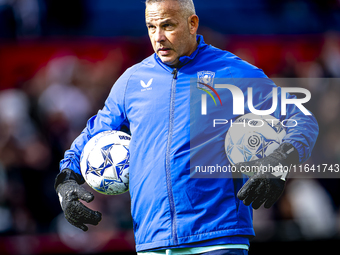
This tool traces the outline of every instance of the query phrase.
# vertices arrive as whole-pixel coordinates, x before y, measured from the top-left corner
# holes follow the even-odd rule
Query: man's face
[[[193,27],[192,18],[186,18],[178,2],[169,0],[163,2],[148,4],[145,13],[149,36],[155,53],[158,55],[163,63],[173,66],[177,65],[181,56],[189,56],[196,48],[197,44],[195,35],[197,28]],[[196,15],[193,15],[198,27],[198,19]]]

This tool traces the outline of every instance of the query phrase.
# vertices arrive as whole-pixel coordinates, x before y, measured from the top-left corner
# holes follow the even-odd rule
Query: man
[[[86,224],[98,224],[102,215],[85,207],[78,199],[90,202],[95,197],[80,186],[84,181],[79,169],[79,159],[82,149],[88,140],[96,134],[106,130],[116,130],[127,123],[132,135],[130,146],[130,183],[131,207],[137,251],[141,253],[160,254],[247,254],[249,239],[254,236],[252,221],[252,207],[257,208],[263,203],[268,208],[277,200],[284,188],[284,179],[260,171],[250,178],[220,178],[214,179],[190,178],[190,157],[210,159],[214,157],[220,160],[221,164],[230,165],[224,154],[209,154],[211,150],[203,153],[198,149],[206,144],[205,140],[193,147],[191,138],[195,139],[195,132],[191,132],[191,125],[199,126],[203,133],[209,133],[207,123],[196,125],[195,120],[190,111],[190,104],[196,105],[190,98],[190,79],[196,79],[202,70],[215,74],[215,78],[228,78],[237,82],[237,78],[255,78],[258,86],[252,85],[258,108],[267,109],[271,90],[275,86],[261,70],[241,60],[231,53],[220,50],[204,43],[203,37],[196,35],[198,20],[192,0],[146,0],[145,17],[150,39],[155,53],[140,63],[128,69],[115,83],[103,109],[88,121],[87,126],[65,154],[60,166],[61,172],[57,177],[55,186],[66,218],[70,223],[86,231]],[[250,164],[277,166],[281,165],[296,164],[305,160],[309,157],[318,133],[317,123],[312,116],[305,116],[296,107],[287,106],[287,118],[294,116],[302,124],[298,127],[289,129],[282,145],[270,155]],[[222,148],[225,131],[212,136],[218,140],[216,148]],[[222,94],[223,103],[231,105],[231,94]],[[230,107],[225,114],[230,119],[235,118]],[[279,109],[272,114],[279,119]],[[238,168],[250,163],[237,164]],[[239,86],[244,92],[245,88],[241,83]],[[205,81],[210,81],[209,77],[205,77]]]

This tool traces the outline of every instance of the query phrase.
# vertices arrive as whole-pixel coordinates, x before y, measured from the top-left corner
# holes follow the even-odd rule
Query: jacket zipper
[[[174,120],[174,116],[175,96],[176,87],[177,73],[177,68],[174,68],[173,73],[172,71],[173,77],[171,88],[170,103],[169,124],[166,155],[166,173],[167,189],[169,200],[170,207],[171,221],[172,233],[174,244],[175,245],[179,244],[178,243],[177,232],[177,227],[175,213],[175,208],[173,194],[172,190],[171,171],[171,167],[170,160],[171,158],[170,153],[172,140]]]

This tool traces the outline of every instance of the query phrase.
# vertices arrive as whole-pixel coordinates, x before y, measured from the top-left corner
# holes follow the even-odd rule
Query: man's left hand
[[[246,205],[252,204],[253,209],[257,209],[264,203],[264,208],[269,208],[276,202],[283,192],[285,185],[286,178],[288,174],[288,170],[291,166],[299,163],[299,155],[294,146],[288,143],[283,143],[272,153],[266,157],[257,160],[235,164],[236,169],[241,172],[247,169],[258,169],[249,179],[238,192],[237,197]]]

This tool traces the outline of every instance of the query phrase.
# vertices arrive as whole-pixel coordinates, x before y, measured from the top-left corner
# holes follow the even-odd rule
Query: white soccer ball
[[[282,142],[282,140],[286,134],[285,128],[278,119],[270,115],[257,115],[250,113],[244,115],[233,121],[226,135],[225,142],[225,152],[231,164],[233,165],[240,162],[246,162],[262,158],[267,156],[277,149]]]
[[[129,160],[130,156],[129,151],[129,145],[131,137],[122,131],[112,131],[105,131],[98,134],[91,138],[86,144],[81,155],[80,164],[81,172],[88,185],[98,192],[107,195],[116,195],[128,191],[129,187]]]

